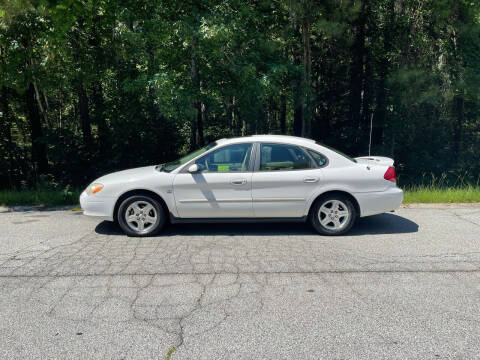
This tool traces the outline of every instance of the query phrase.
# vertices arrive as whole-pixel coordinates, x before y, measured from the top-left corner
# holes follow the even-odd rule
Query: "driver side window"
[[[252,145],[250,142],[245,144],[237,144],[226,146],[207,154],[196,160],[196,162],[201,172],[246,172],[249,168]]]

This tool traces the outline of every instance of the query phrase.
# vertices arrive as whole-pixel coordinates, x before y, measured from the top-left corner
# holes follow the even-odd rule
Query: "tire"
[[[321,234],[333,236],[345,234],[351,229],[355,222],[357,215],[356,209],[352,202],[347,196],[340,194],[328,194],[316,200],[310,215],[310,221],[315,230]]]
[[[156,234],[162,230],[166,222],[166,215],[164,210],[160,203],[152,197],[141,195],[134,195],[124,200],[119,206],[117,214],[117,220],[120,227],[128,236],[141,237],[151,236]]]

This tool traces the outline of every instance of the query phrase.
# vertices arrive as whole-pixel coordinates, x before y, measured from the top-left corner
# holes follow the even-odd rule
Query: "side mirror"
[[[199,166],[197,164],[193,164],[188,168],[188,172],[191,173],[197,173],[199,170]]]

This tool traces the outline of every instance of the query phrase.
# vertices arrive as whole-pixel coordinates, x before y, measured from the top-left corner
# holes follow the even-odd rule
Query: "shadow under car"
[[[200,223],[170,224],[157,236],[196,235],[224,235],[228,236],[247,235],[265,236],[278,235],[312,235],[317,233],[311,227],[309,223],[300,222],[273,222],[269,223],[267,222],[257,223],[253,222],[251,223]],[[390,213],[385,213],[357,219],[356,223],[350,231],[343,236],[377,235],[386,234],[392,234],[413,233],[418,231],[419,225],[408,219],[398,215]],[[96,226],[95,230],[98,234],[107,235],[122,235],[123,233],[119,227],[115,223],[108,221],[103,221]]]

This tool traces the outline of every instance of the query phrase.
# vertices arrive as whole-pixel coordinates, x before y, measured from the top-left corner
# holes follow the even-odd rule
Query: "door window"
[[[252,145],[250,142],[245,144],[236,144],[223,147],[208,154],[195,161],[201,172],[244,172],[248,171],[249,167]]]
[[[284,144],[261,144],[260,167],[260,171],[274,171],[295,170],[308,169],[312,168],[311,160],[303,150],[297,146]]]

